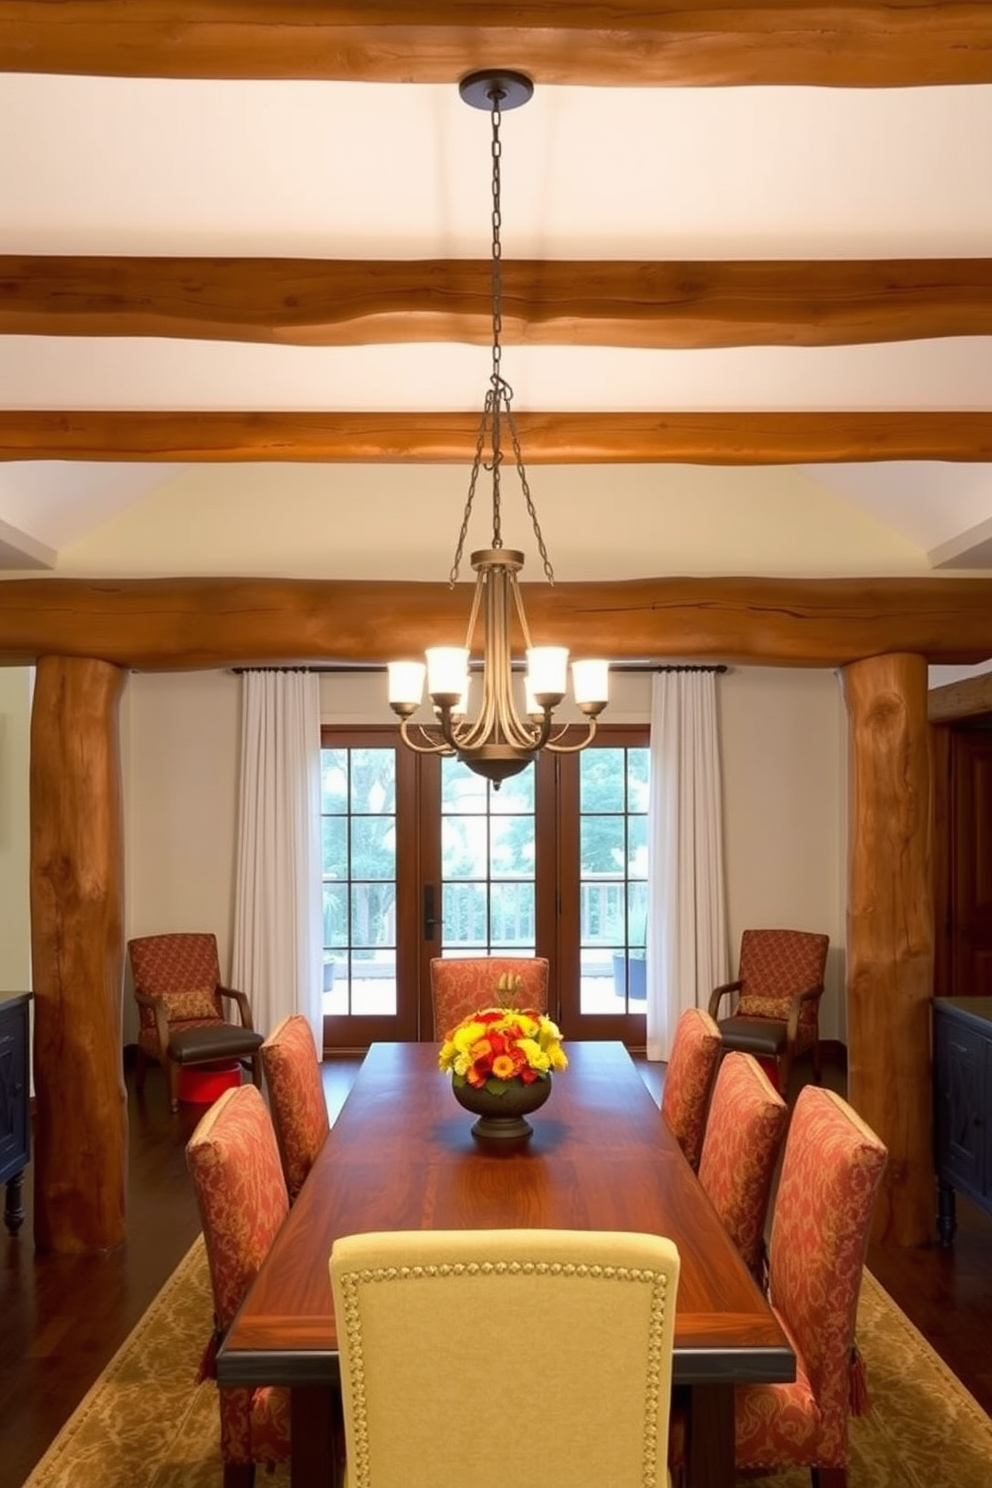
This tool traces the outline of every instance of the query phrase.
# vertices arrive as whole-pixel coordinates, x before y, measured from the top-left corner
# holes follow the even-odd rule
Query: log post
[[[69,1254],[101,1251],[121,1244],[125,1237],[127,1110],[122,1065],[121,995],[123,963],[122,816],[117,710],[125,673],[105,661],[45,657],[38,663],[31,724],[30,800],[31,808],[30,849],[32,948],[35,1000],[34,1046],[35,1124],[35,1237],[38,1250]]]
[[[933,922],[930,865],[930,797],[927,662],[919,655],[889,654],[858,661],[843,668],[842,682],[849,720],[849,854],[847,933],[848,1086],[851,1103],[888,1146],[889,1164],[872,1235],[907,1246],[924,1243],[930,1236],[934,1193],[931,1124],[930,1000],[933,980]]]

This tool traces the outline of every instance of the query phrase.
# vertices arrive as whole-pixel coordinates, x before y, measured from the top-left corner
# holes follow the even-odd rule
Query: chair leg
[[[224,1462],[223,1467],[223,1488],[253,1488],[255,1477],[255,1462],[242,1463]]]
[[[179,1065],[167,1055],[164,1062],[167,1081],[170,1111],[174,1114],[178,1112],[179,1099],[178,1095],[179,1079]]]
[[[139,1042],[137,1046],[135,1072],[135,1090],[140,1093],[144,1088],[148,1063],[148,1057],[143,1046]]]
[[[847,1469],[843,1467],[815,1467],[811,1467],[812,1488],[847,1488]]]
[[[812,1048],[812,1057],[813,1083],[818,1086],[822,1084],[822,1061],[820,1043],[818,1036],[814,1041]]]
[[[252,1079],[254,1084],[258,1089],[262,1090],[263,1078],[262,1064],[260,1055],[256,1053],[251,1058]]]

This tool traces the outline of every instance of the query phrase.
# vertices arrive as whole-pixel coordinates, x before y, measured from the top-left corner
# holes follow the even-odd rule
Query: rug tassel
[[[870,1412],[871,1406],[867,1384],[867,1373],[865,1363],[856,1343],[851,1346],[849,1374],[849,1407],[852,1416],[862,1416]]]

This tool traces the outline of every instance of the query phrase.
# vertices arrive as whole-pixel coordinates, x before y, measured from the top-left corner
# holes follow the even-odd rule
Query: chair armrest
[[[252,1016],[249,1001],[246,994],[242,991],[228,988],[218,985],[216,990],[222,998],[233,1000],[238,1006],[242,1027],[253,1031]]]
[[[741,989],[742,985],[742,980],[736,980],[716,987],[711,994],[708,1010],[710,1016],[716,1020],[719,1004],[723,997]]]
[[[812,1001],[818,1001],[824,991],[824,986],[822,983],[806,989],[794,995],[792,1001],[787,1026],[787,1040],[790,1045],[795,1041],[797,1035],[799,1020],[803,1004]]]
[[[151,1009],[154,1015],[157,1032],[161,1049],[164,1053],[168,1046],[169,1040],[169,1022],[164,1002],[160,996],[143,993],[135,989],[134,994],[136,1002],[140,1005]]]

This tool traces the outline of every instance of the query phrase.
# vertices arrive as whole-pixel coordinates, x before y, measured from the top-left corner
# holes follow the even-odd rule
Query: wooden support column
[[[30,804],[30,855],[32,946],[35,997],[34,1064],[36,1115],[34,1228],[37,1249],[69,1254],[101,1251],[121,1244],[125,1237],[127,1111],[122,1066],[121,994],[123,965],[122,816],[117,710],[125,673],[119,667],[97,660],[44,657],[38,662],[31,725]]]
[[[930,865],[930,798],[927,663],[920,655],[888,654],[855,662],[842,669],[842,680],[849,721],[849,870],[847,927],[848,1085],[851,1104],[889,1147],[889,1165],[875,1217],[874,1237],[906,1245],[923,1244],[930,1236],[935,1202],[931,1128],[930,1001],[933,977],[933,925]]]

